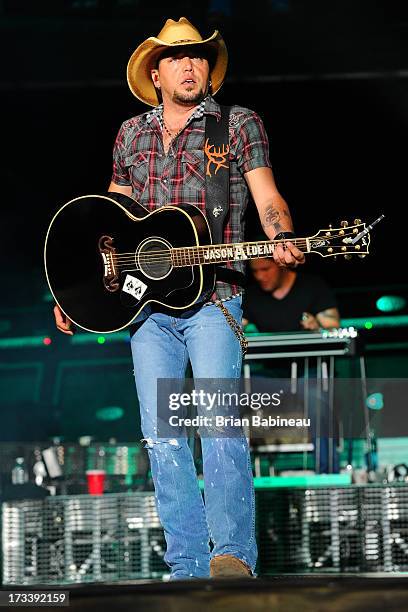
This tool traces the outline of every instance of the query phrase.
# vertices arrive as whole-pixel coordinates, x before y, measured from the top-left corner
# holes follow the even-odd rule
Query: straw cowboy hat
[[[155,106],[159,103],[156,90],[151,77],[151,69],[156,67],[156,63],[159,56],[164,50],[179,46],[202,45],[214,52],[215,60],[210,68],[210,76],[212,83],[212,93],[215,94],[220,88],[225,78],[228,56],[225,43],[218,31],[214,31],[211,37],[204,40],[198,31],[185,17],[181,17],[178,22],[168,19],[157,37],[150,37],[138,46],[129,60],[127,68],[127,80],[132,93],[140,100],[148,105]]]

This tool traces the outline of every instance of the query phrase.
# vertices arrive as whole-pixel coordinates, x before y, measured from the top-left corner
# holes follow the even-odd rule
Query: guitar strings
[[[144,257],[150,256],[149,257],[163,254],[167,254],[171,251],[185,251],[190,252],[194,251],[199,253],[204,250],[218,246],[210,244],[209,245],[205,245],[186,247],[172,247],[171,249],[151,251],[141,254]],[[219,244],[219,249],[234,248],[238,245],[243,246],[260,244],[274,244],[272,245],[284,244],[290,240],[281,240],[279,241],[256,241],[240,243]],[[307,246],[307,240],[311,240],[311,238],[298,238],[291,241],[298,246]],[[133,259],[135,255],[135,252],[130,252],[128,253],[125,252],[114,255],[118,260],[128,255]],[[344,238],[348,236],[355,236],[351,232],[350,234],[334,235],[324,238],[325,240],[329,241],[334,238]]]
[[[195,252],[178,252],[175,248],[170,251],[163,251],[164,255],[157,255],[153,256],[149,253],[145,253],[140,255],[133,254],[133,256],[121,257],[113,256],[115,261],[120,264],[126,264],[126,262],[133,262],[136,258],[138,262],[151,263],[157,263],[171,261],[180,262],[185,261],[187,266],[191,263],[197,264],[214,263],[219,263],[231,261],[236,261],[232,259],[220,257],[221,258],[204,260],[203,261],[202,254]],[[246,258],[251,259],[250,255]]]
[[[138,256],[135,252],[131,255],[125,256],[114,256],[117,261],[122,261],[131,260],[135,259],[136,256],[138,260],[154,260],[159,261],[163,256],[166,260],[167,257],[192,258],[196,257],[202,260],[202,255],[204,251],[191,251],[183,249],[173,248],[166,251],[159,251],[160,255],[150,252],[142,253]],[[226,261],[232,261],[232,259],[226,256]],[[222,256],[216,259],[224,259]],[[269,257],[272,254],[264,255]],[[248,258],[251,258],[251,255],[247,255]]]
[[[210,244],[208,245],[191,246],[185,247],[174,247],[173,250],[177,249],[181,250],[182,249],[188,250],[189,249],[206,249],[210,247],[214,247],[219,246],[219,248],[233,248],[239,245],[241,246],[261,244],[274,244],[272,245],[284,244],[287,242],[291,242],[295,244],[299,243],[307,243],[307,240],[311,240],[315,237],[310,237],[306,238],[297,238],[292,240],[284,239],[267,241],[269,240],[261,241],[251,241],[240,243],[228,243],[217,245]],[[323,239],[329,241],[334,238],[344,238],[349,236],[351,237],[355,235],[353,233],[345,234],[334,234],[328,237],[320,238],[322,240]],[[160,253],[169,252],[166,250],[161,250],[157,251],[150,251],[150,253]],[[133,252],[129,252],[128,255],[133,255]],[[126,255],[128,253],[122,253],[122,255]],[[316,238],[317,241],[319,238]]]
[[[193,252],[194,257],[201,255],[201,252],[216,245],[202,245],[193,247],[176,247],[171,249],[173,253],[177,257],[172,257],[171,250],[166,250],[152,251],[142,254],[137,258],[139,263],[168,263],[178,268],[177,264],[181,264],[180,267],[192,265],[201,265],[219,263],[224,263],[224,259],[205,262],[201,260],[197,261],[191,261],[190,253]],[[135,263],[135,253],[131,253],[130,257],[114,256],[115,265],[119,268],[125,268],[132,263],[136,267],[128,268],[129,271],[136,270],[140,270],[140,266]],[[298,238],[292,241],[286,240],[268,241],[264,241],[263,244],[282,244],[286,242],[296,242],[298,247],[300,242],[307,246],[307,241],[312,238]],[[355,233],[333,234],[324,238],[329,242],[334,238],[339,238],[354,237]],[[254,241],[250,242],[238,243],[244,246],[252,244],[258,244],[263,241]],[[237,243],[229,243],[231,244],[222,245],[218,248],[236,247]],[[187,262],[186,250],[189,254],[189,261]],[[338,251],[339,256],[347,253]]]
[[[209,248],[215,248],[217,247],[221,249],[231,248],[235,248],[239,245],[240,246],[245,246],[255,244],[273,244],[274,246],[280,244],[284,244],[290,240],[283,240],[281,241],[272,242],[264,241],[258,241],[239,243],[229,243],[218,245],[208,244],[210,245],[204,245],[185,247],[173,247],[170,249],[165,249],[153,251],[148,251],[143,255],[147,255],[167,253],[171,251],[201,251],[206,250]],[[119,257],[128,255],[130,256],[134,256],[136,252],[128,252],[130,253],[123,252],[116,256]],[[306,237],[301,239],[297,239],[297,243],[303,244],[304,247],[307,243]],[[294,239],[292,242],[295,243]]]
[[[186,260],[188,256],[191,261],[191,255],[199,258],[203,251],[216,247],[217,245],[199,245],[201,246],[183,247],[173,247],[167,250],[159,250],[142,253],[138,257],[138,261],[153,263],[167,262],[177,258]],[[239,244],[243,247],[248,245],[257,244],[273,244],[274,246],[278,244],[284,244],[290,240],[281,240],[279,241],[257,241],[238,243],[223,244],[219,246],[220,249],[235,248]],[[128,263],[133,262],[136,256],[135,252],[131,253],[122,253],[113,255],[117,264]],[[330,242],[331,239],[341,237],[343,239],[348,236],[354,236],[354,233],[334,234],[329,237],[321,238]],[[306,247],[308,238],[298,238],[291,241],[297,246]],[[221,261],[217,259],[208,263],[215,263],[215,261]],[[343,253],[339,250],[339,254]],[[228,257],[227,261],[230,261]],[[201,263],[200,261],[195,263]]]

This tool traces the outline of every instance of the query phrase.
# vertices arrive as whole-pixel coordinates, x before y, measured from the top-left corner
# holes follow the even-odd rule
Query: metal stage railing
[[[154,494],[149,491],[92,496],[85,495],[49,497],[43,500],[10,501],[2,503],[2,553],[4,585],[65,584],[160,578],[169,571],[163,560],[166,545],[155,506]],[[258,576],[282,573],[349,572],[408,572],[408,484],[362,485],[257,489],[257,535],[259,551]]]

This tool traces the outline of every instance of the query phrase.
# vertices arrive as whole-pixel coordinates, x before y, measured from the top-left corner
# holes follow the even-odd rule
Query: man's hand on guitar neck
[[[286,267],[291,269],[295,268],[300,264],[305,264],[305,254],[296,247],[293,243],[289,241],[285,242],[285,249],[282,244],[278,244],[274,251],[273,256],[276,263],[281,267]]]
[[[69,335],[73,335],[76,331],[75,326],[71,320],[63,313],[58,305],[55,305],[54,310],[53,309],[56,325],[56,327],[62,332]]]

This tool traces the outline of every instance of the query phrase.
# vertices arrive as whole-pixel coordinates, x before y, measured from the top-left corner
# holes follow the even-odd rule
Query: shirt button
[[[163,180],[164,185],[165,184],[167,183],[167,179],[165,177]]]

